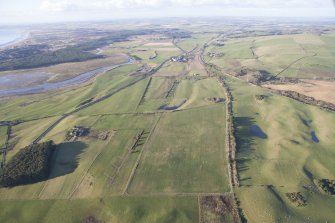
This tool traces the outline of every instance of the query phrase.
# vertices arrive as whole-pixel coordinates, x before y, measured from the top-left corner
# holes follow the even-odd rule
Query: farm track
[[[313,55],[310,55],[302,57],[294,61],[286,67],[281,71],[274,76],[275,77],[277,77],[283,73],[297,63],[304,59],[311,57],[316,57],[317,55],[317,53],[313,53]]]
[[[138,107],[144,103],[146,95],[150,86],[152,81],[152,77],[150,77],[148,82],[143,93],[139,102],[135,109],[135,112],[138,108]]]
[[[234,128],[233,121],[234,123],[232,96],[229,88],[226,84],[224,80],[218,77],[218,81],[224,90],[227,102],[226,103],[226,144],[227,160],[227,164],[229,179],[230,189],[231,189],[230,193],[234,201],[235,211],[234,215],[237,216],[237,222],[239,223],[242,221],[240,210],[236,196],[234,190],[235,186],[239,187],[239,182],[236,164],[235,158],[236,148],[236,143],[234,133]],[[203,54],[206,49],[202,49],[201,54],[202,61],[207,72],[208,76],[212,76],[209,67],[214,68],[219,74],[223,74],[222,73],[221,69],[217,69],[215,65],[209,64],[203,59]],[[207,44],[203,47],[205,48]]]

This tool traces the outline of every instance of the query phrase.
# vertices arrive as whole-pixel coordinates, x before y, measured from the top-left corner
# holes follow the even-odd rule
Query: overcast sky
[[[0,0],[0,24],[4,25],[26,23],[37,23],[67,21],[111,20],[121,18],[144,18],[167,17],[192,16],[276,16],[299,17],[335,17],[334,1],[330,0]]]

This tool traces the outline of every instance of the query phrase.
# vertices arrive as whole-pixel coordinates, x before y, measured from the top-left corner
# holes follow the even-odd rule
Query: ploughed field
[[[332,78],[333,65],[329,61],[334,58],[332,44],[333,34],[319,36],[307,34],[221,40],[222,34],[195,34],[188,38],[174,39],[158,36],[142,35],[101,48],[105,56],[126,55],[133,57],[137,61],[97,75],[86,83],[41,93],[0,99],[0,121],[19,121],[11,127],[6,156],[7,163],[22,149],[38,139],[42,142],[53,141],[56,145],[50,161],[50,171],[46,180],[24,185],[0,188],[0,222],[199,222],[252,222],[335,222],[334,213],[335,198],[331,193],[331,183],[335,178],[335,143],[332,125],[335,121],[334,113],[272,93],[268,89],[246,83],[246,76],[237,78],[233,75],[246,67],[254,71],[265,70],[270,74],[289,77],[310,78],[316,75],[323,78]],[[236,155],[233,161],[228,158],[227,135],[228,115],[233,115],[234,135],[236,139]],[[83,68],[74,67],[70,64],[61,64],[45,68],[37,68],[47,72],[60,71],[68,68],[82,72]],[[229,166],[230,162],[235,162],[239,184],[232,187]],[[223,79],[232,96],[232,113],[227,115],[228,98],[224,87],[218,80],[219,75]],[[7,126],[0,126],[0,146],[6,146]],[[218,70],[215,74],[208,69],[210,64],[218,65]],[[94,68],[98,64],[89,61],[79,63]],[[69,77],[70,73],[56,75],[54,79]],[[281,54],[273,53],[277,49]]]

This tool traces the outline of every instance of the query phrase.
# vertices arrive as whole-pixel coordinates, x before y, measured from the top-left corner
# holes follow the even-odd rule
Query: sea
[[[26,35],[26,31],[22,30],[16,29],[0,28],[0,46],[3,46],[9,44],[13,42],[15,42],[21,39]]]

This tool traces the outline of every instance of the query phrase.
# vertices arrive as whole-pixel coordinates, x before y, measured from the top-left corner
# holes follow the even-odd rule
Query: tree
[[[48,179],[50,168],[50,163],[53,151],[55,146],[52,141],[47,141],[49,142],[45,142],[28,146],[19,151],[8,163],[4,168],[3,173],[1,180],[2,185],[7,187],[20,185],[33,183]]]

